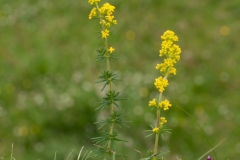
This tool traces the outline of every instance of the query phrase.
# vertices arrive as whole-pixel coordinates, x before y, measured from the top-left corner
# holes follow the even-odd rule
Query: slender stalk
[[[156,133],[155,140],[154,151],[154,155],[155,155],[153,159],[156,159],[156,156],[158,152],[158,148],[159,138],[159,133]],[[158,108],[157,111],[157,115],[156,126],[154,127],[160,127],[160,116],[161,118],[160,113],[160,108]],[[159,93],[158,102],[160,102],[162,101],[162,92]],[[164,79],[168,79],[167,78],[169,74],[169,70],[168,68],[166,75],[165,74]]]
[[[112,135],[114,130],[114,123],[111,123],[109,134]],[[108,71],[111,71],[110,62],[109,58],[107,58],[107,67]],[[112,115],[114,111],[114,108],[113,103],[111,103],[110,108],[110,115]],[[110,148],[111,146],[111,141],[113,140],[109,139],[108,142],[107,148]],[[112,82],[110,82],[109,86],[109,90],[112,91]],[[108,46],[107,42],[107,38],[105,41],[105,46],[107,47]],[[109,53],[108,52],[106,47],[107,57]]]
[[[57,152],[55,152],[54,159],[55,160],[56,160]]]
[[[155,155],[157,154],[158,150],[158,145],[159,141],[158,143],[159,139],[159,133],[156,133],[155,140],[154,151],[154,155]],[[159,127],[160,119],[160,109],[157,109],[157,116],[156,127]],[[155,156],[153,156],[155,157],[157,156]]]
[[[13,144],[12,142],[12,147],[11,156],[11,160],[13,159]]]
[[[111,70],[111,67],[109,57],[108,45],[108,41],[106,37],[104,41],[105,45],[106,55],[105,55],[106,57],[107,69],[110,73]],[[114,130],[114,123],[112,123],[110,127],[110,129],[109,134],[112,135]],[[113,114],[114,110],[113,102],[110,106],[110,115]],[[111,141],[113,140],[109,139],[107,145],[108,150],[111,146]],[[109,91],[112,91],[112,82],[110,82],[109,87]],[[102,30],[105,30],[105,28],[103,24],[102,25]],[[100,15],[100,21],[102,21],[102,17]],[[98,4],[97,7],[99,10]]]
[[[159,134],[156,134],[155,141],[154,150],[154,154],[157,154],[158,150],[158,144],[159,138]],[[160,110],[158,107],[157,111],[157,115],[156,126],[154,127],[159,127],[160,119]],[[159,94],[158,102],[160,102],[162,98],[162,93]]]

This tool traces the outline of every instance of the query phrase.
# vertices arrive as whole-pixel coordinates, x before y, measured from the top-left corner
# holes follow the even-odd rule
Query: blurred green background
[[[109,40],[110,44],[117,49],[115,53],[121,58],[116,63],[112,64],[112,69],[124,75],[123,79],[116,88],[126,93],[129,99],[121,103],[123,111],[127,114],[126,119],[132,121],[129,125],[131,130],[127,128],[119,129],[121,136],[129,142],[120,144],[120,148],[132,159],[137,159],[141,156],[134,149],[140,150],[145,155],[148,149],[153,149],[153,138],[143,138],[147,135],[143,130],[150,129],[149,124],[155,124],[155,111],[148,108],[148,101],[157,96],[157,92],[153,85],[154,78],[160,75],[154,66],[162,61],[158,56],[158,52],[161,47],[160,35],[168,29],[173,30],[179,37],[179,44],[182,50],[181,59],[177,65],[177,76],[169,77],[170,84],[164,95],[174,105],[169,111],[162,113],[168,118],[168,127],[172,129],[172,135],[165,135],[160,144],[161,151],[171,151],[166,155],[166,159],[196,159],[211,148],[194,121],[176,106],[182,107],[192,115],[201,125],[214,145],[222,140],[227,139],[216,150],[219,160],[236,159],[240,154],[240,128],[239,91],[240,83],[239,74],[240,48],[239,44],[240,30],[240,1],[236,0],[226,1],[213,0],[205,1],[184,0],[180,1],[166,0],[131,0],[127,1],[113,0],[108,2],[116,7],[115,16],[119,23],[112,29],[116,32]],[[64,159],[73,148],[72,159],[76,159],[80,147],[85,146],[85,151],[94,149],[90,138],[98,135],[97,126],[92,124],[101,116],[95,109],[102,97],[101,84],[96,84],[97,78],[102,70],[106,68],[105,64],[95,63],[96,50],[102,43],[101,39],[96,38],[100,26],[97,20],[89,20],[88,15],[92,7],[84,0],[40,0],[0,0],[0,132],[0,159],[9,159],[13,142],[13,157],[18,160],[47,159],[53,159],[57,150],[57,159]]]

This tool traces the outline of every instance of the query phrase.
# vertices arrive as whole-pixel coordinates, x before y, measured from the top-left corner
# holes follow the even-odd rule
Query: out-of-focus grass
[[[115,33],[110,39],[110,43],[114,46],[120,59],[113,68],[124,75],[123,82],[119,83],[119,90],[125,90],[129,99],[121,104],[127,115],[127,119],[132,121],[129,125],[132,129],[121,129],[122,136],[130,142],[119,146],[129,155],[129,159],[136,159],[139,155],[134,149],[140,150],[144,153],[154,145],[150,138],[145,139],[144,129],[149,129],[149,124],[154,124],[155,114],[148,106],[148,101],[156,95],[153,85],[154,78],[160,74],[154,68],[161,60],[158,56],[161,42],[159,37],[165,30],[170,29],[175,31],[179,38],[179,44],[182,49],[182,56],[177,68],[179,73],[170,79],[170,84],[165,95],[174,106],[164,114],[168,119],[168,125],[172,130],[172,135],[166,135],[160,143],[161,149],[172,151],[165,158],[176,160],[176,156],[183,159],[195,159],[211,148],[195,123],[176,106],[182,107],[198,120],[208,135],[213,144],[217,144],[221,139],[227,139],[216,151],[219,159],[231,159],[240,154],[239,129],[240,116],[238,87],[240,87],[238,62],[240,58],[239,52],[240,2],[236,0],[228,1],[192,1],[188,0],[178,1],[147,1],[131,0],[125,2],[118,0],[108,2],[116,6],[116,18],[119,24],[114,28]],[[92,144],[90,138],[97,135],[97,130],[93,123],[98,117],[95,111],[101,96],[99,85],[94,83],[97,79],[99,72],[106,66],[94,63],[96,54],[94,50],[100,46],[102,40],[96,39],[99,26],[97,21],[88,21],[88,15],[91,8],[87,1],[79,0],[66,1],[62,0],[54,1],[46,0],[38,1],[26,0],[10,1],[2,0],[0,4],[0,120],[1,127],[0,138],[4,140],[0,145],[0,157],[7,159],[10,155],[12,142],[14,145],[14,157],[19,160],[38,159],[53,159],[55,151],[59,152],[57,157],[65,157],[74,147],[78,151],[83,145],[92,150]]]

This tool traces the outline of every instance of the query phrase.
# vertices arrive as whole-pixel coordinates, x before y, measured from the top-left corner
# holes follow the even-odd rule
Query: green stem
[[[108,42],[106,37],[105,39],[105,45],[106,55],[107,61],[106,59],[107,65],[107,69],[110,73],[111,70],[111,67],[109,57],[108,46]],[[110,135],[112,135],[114,130],[114,123],[111,123],[109,134]],[[111,103],[110,108],[110,115],[112,115],[114,111],[114,108],[113,103]],[[111,145],[112,139],[109,139],[108,142],[107,148],[110,149]],[[109,85],[109,90],[112,91],[112,82],[110,82]],[[104,30],[104,27],[103,28]]]
[[[112,135],[114,130],[114,122],[112,122],[110,128],[109,135]],[[114,108],[113,103],[111,103],[110,108],[110,115],[112,115],[114,111]],[[111,141],[113,140],[109,139],[108,142],[107,148],[110,149],[111,145]],[[110,66],[109,57],[107,60],[108,68],[109,66],[108,71],[110,71]],[[109,90],[112,91],[112,82],[110,82],[109,86]]]
[[[156,133],[155,140],[154,151],[154,153],[155,157],[154,155],[153,160],[155,160],[158,152],[159,135],[159,133]],[[161,118],[160,113],[160,108],[158,108],[157,111],[157,118],[155,127],[160,127],[160,116]],[[162,101],[162,92],[160,92],[158,99],[158,103]],[[164,77],[164,79],[168,79],[167,78],[169,74],[170,68],[169,68],[166,73]]]
[[[158,150],[158,145],[159,137],[159,133],[156,133],[155,140],[154,150],[154,154],[157,154]],[[160,126],[159,125],[160,117],[160,109],[158,109],[157,112],[157,116],[156,127]]]
[[[155,155],[156,155],[158,151],[158,145],[159,137],[159,133],[156,133],[155,140],[154,151],[154,155]],[[159,127],[160,125],[159,126],[160,120],[160,108],[158,108],[157,111],[157,118],[155,127]],[[158,102],[161,102],[162,97],[162,93],[159,94]],[[155,158],[152,159],[156,159],[156,156],[153,157]]]

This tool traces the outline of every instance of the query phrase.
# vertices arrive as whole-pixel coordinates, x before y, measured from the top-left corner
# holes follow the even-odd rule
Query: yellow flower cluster
[[[178,41],[178,38],[173,31],[167,30],[161,37],[161,38],[163,41],[161,45],[162,48],[161,49],[159,52],[160,53],[159,56],[165,56],[168,58],[164,59],[164,61],[163,63],[157,64],[156,69],[159,69],[161,73],[168,74],[172,74],[176,75],[176,68],[174,68],[174,63],[175,65],[177,61],[180,60],[180,56],[181,50],[179,46],[173,43],[176,41]]]
[[[152,132],[158,134],[159,133],[161,128],[163,125],[163,124],[167,123],[167,121],[165,117],[162,117],[160,118],[159,127],[156,127],[152,129]]]
[[[167,121],[165,117],[161,117],[160,120],[160,126],[161,126],[166,123],[167,123]]]
[[[156,106],[156,99],[151,100],[153,101],[149,101],[149,106]]]
[[[100,2],[100,0],[88,0],[88,3],[92,5],[92,4],[96,2]]]
[[[171,107],[172,106],[168,100],[166,98],[165,100],[158,103],[158,105],[157,105],[156,99],[151,100],[153,101],[149,101],[149,106],[155,106],[153,107],[163,108],[163,110],[168,110],[170,106]]]
[[[166,99],[163,101],[159,102],[158,108],[159,107],[164,109],[162,110],[168,110],[170,106],[171,107],[172,106],[168,100]]]
[[[161,75],[160,77],[156,78],[154,84],[157,89],[159,89],[159,93],[160,91],[162,93],[165,89],[166,86],[168,86],[168,80],[167,79],[162,77]]]
[[[159,132],[159,128],[157,127],[156,127],[152,129],[152,132],[157,133]]]
[[[97,15],[96,11],[96,7],[95,7],[90,11],[89,18],[90,19],[91,19]]]
[[[91,11],[89,15],[89,19],[92,19],[93,17],[97,17],[97,14],[100,20],[100,24],[102,25],[101,37],[105,39],[109,36],[109,29],[112,24],[117,24],[117,20],[115,20],[113,15],[112,15],[115,9],[115,6],[113,6],[108,3],[103,4],[103,6],[102,7],[98,7],[98,2],[100,2],[100,0],[88,0],[88,1],[91,5],[95,3],[97,5]]]

